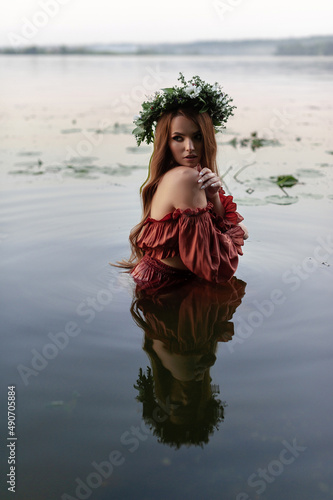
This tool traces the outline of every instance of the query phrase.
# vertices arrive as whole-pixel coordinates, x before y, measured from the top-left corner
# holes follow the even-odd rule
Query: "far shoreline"
[[[312,36],[300,38],[274,39],[223,40],[201,41],[182,43],[105,43],[66,45],[67,44],[37,46],[32,44],[24,46],[22,44],[30,40],[21,35],[20,45],[14,46],[0,46],[0,55],[51,55],[114,56],[230,56],[269,56],[326,57],[333,56],[333,35],[326,36]]]

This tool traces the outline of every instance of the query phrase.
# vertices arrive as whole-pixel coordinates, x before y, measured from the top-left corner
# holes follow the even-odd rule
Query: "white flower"
[[[133,121],[140,120],[141,119],[141,115],[136,115],[133,117]]]
[[[184,91],[192,98],[193,98],[197,97],[200,93],[202,89],[201,86],[190,85],[190,86],[185,87]]]

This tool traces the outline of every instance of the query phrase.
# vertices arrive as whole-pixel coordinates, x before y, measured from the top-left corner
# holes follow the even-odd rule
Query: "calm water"
[[[205,58],[5,57],[0,59],[2,70],[1,153],[1,279],[2,283],[1,416],[1,498],[14,498],[7,490],[8,457],[6,415],[6,387],[15,383],[17,403],[16,498],[20,500],[91,499],[141,500],[170,499],[283,500],[324,500],[332,498],[332,339],[332,149],[332,59],[254,58]],[[108,264],[128,255],[128,233],[141,217],[138,189],[144,178],[151,148],[137,150],[130,134],[132,115],[137,113],[142,94],[174,83],[179,70],[221,82],[239,106],[225,133],[219,137],[219,163],[227,191],[233,193],[250,231],[235,279],[228,287],[186,286],[154,298],[136,296],[131,279]],[[238,142],[254,133],[279,142],[267,145],[254,151]],[[270,177],[293,175],[299,183],[282,191]],[[227,143],[236,137],[236,148]]]

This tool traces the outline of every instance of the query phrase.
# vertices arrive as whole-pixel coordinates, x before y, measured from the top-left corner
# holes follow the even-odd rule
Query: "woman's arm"
[[[225,210],[222,204],[218,193],[217,193],[212,197],[208,198],[208,195],[207,197],[208,201],[209,201],[214,205],[214,209],[215,213],[223,217],[225,213]],[[206,194],[207,196],[207,193]]]

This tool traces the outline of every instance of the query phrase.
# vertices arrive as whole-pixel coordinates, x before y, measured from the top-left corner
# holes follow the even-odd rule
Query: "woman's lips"
[[[192,160],[198,157],[195,155],[189,155],[185,157],[185,159]]]

